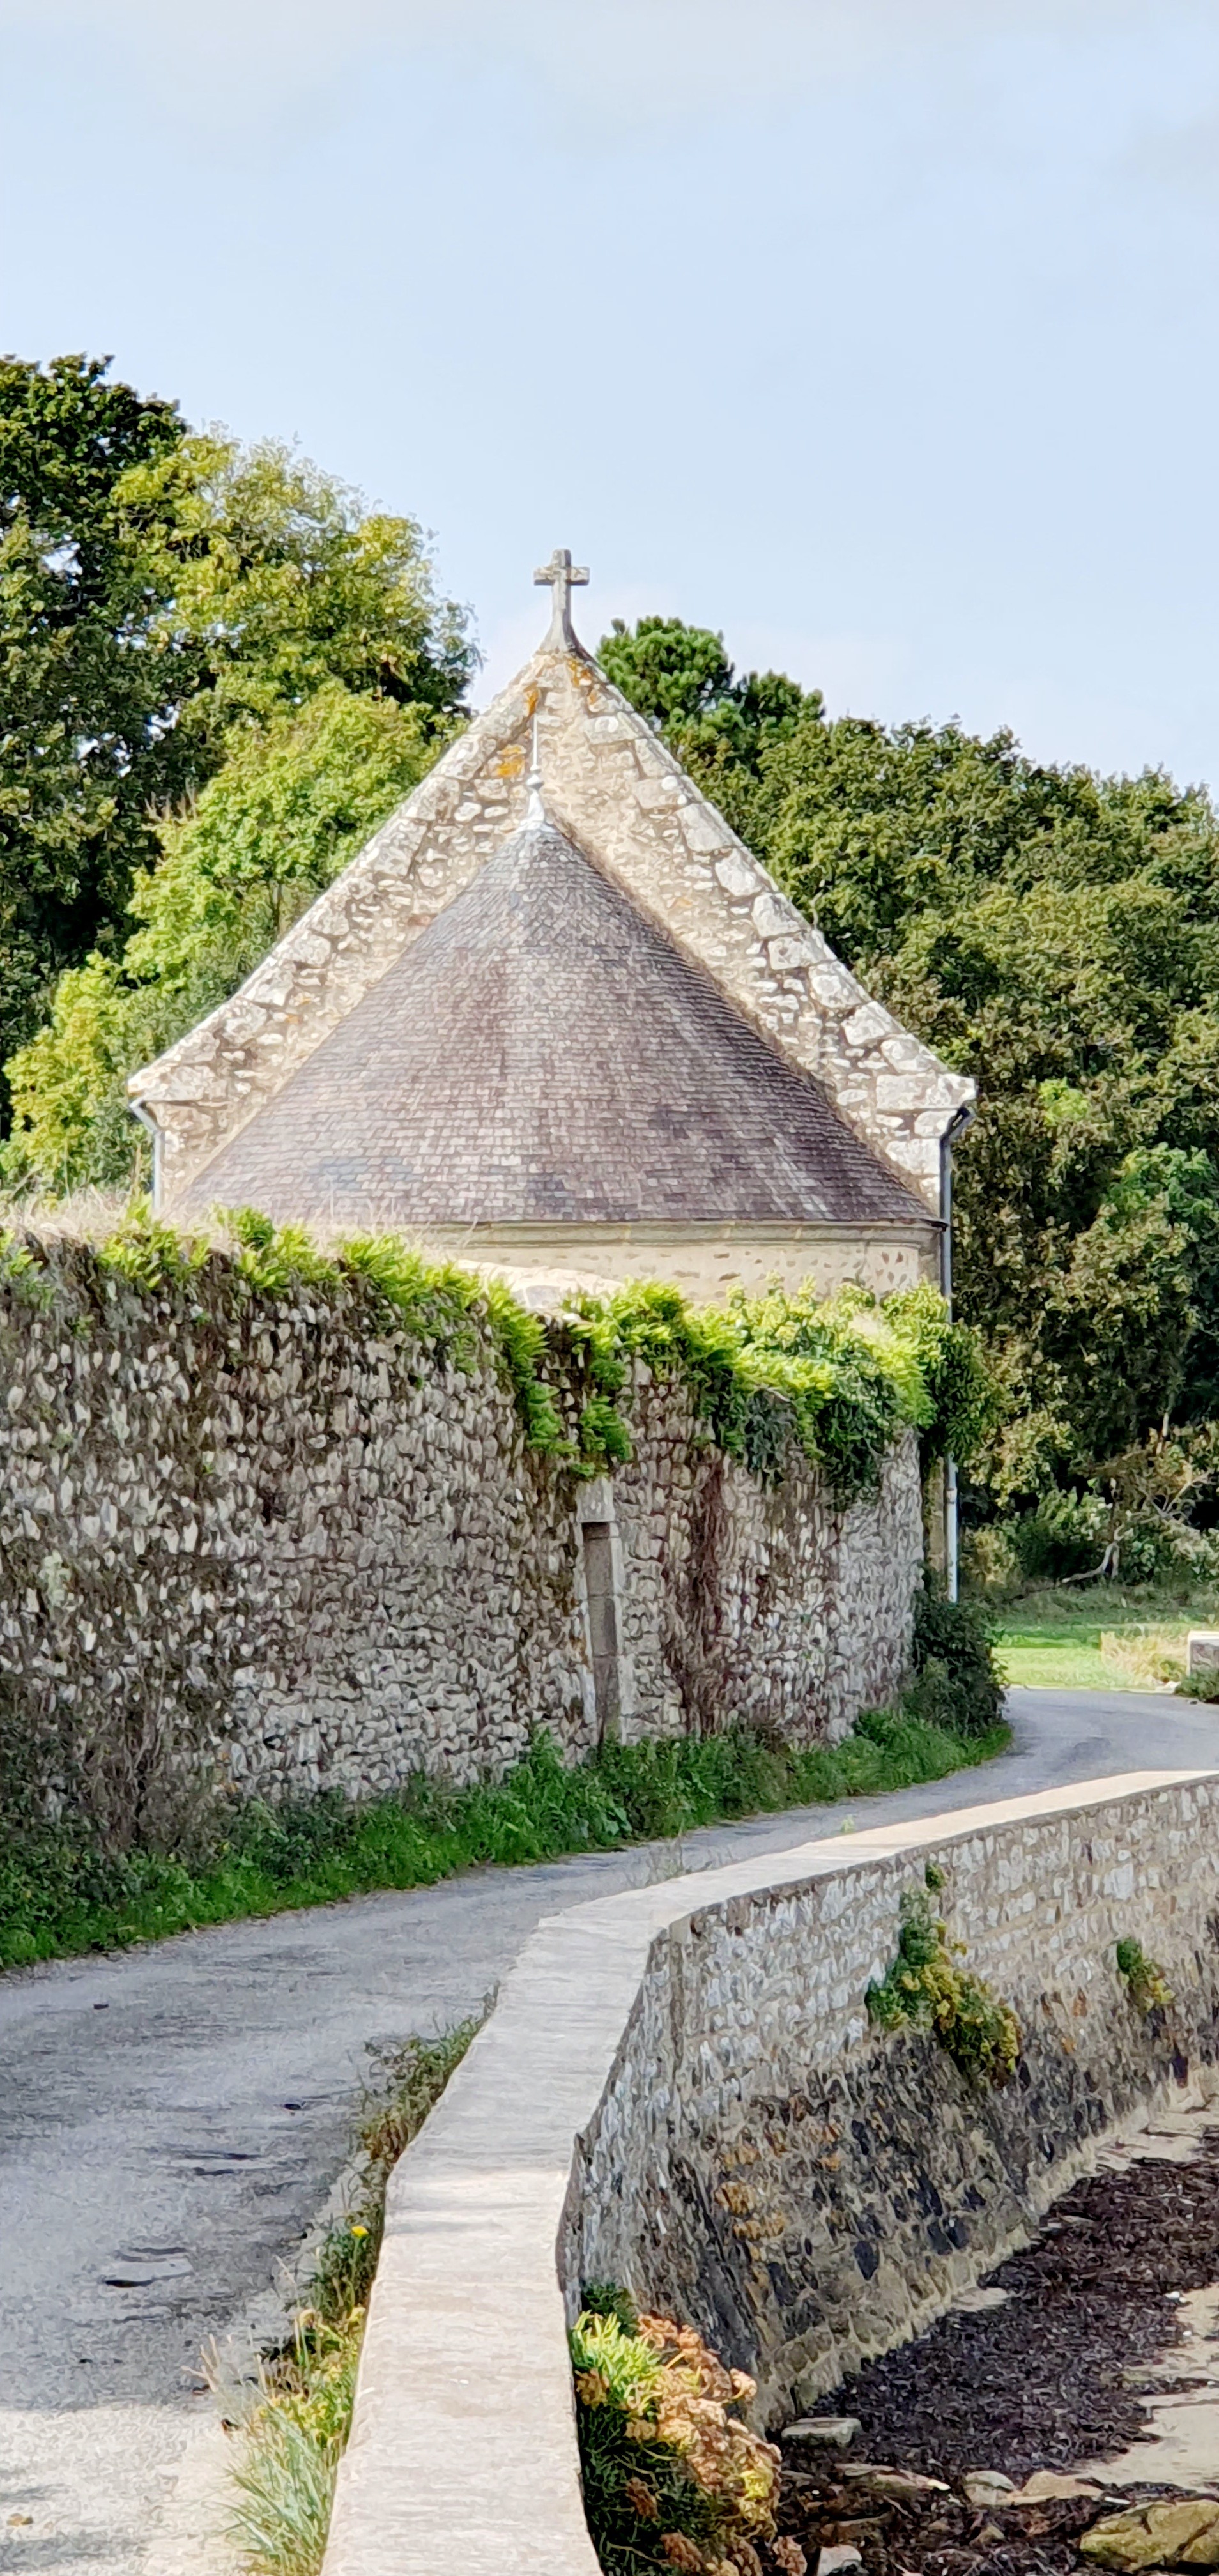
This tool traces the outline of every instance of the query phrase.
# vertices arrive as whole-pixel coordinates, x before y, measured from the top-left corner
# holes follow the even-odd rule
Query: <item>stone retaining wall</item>
[[[1091,2162],[1110,2125],[1219,2053],[1219,1775],[1140,1774],[826,1843],[579,1907],[540,1926],[502,1990],[495,2012],[391,2182],[385,2240],[323,2576],[596,2576],[582,2509],[565,2335],[584,2279],[615,2280],[693,2323],[760,2381],[759,2420],[772,2427],[855,2364],[916,2332],[1022,2240],[1050,2199]],[[918,1885],[931,1853],[948,1876],[942,1902],[974,1965],[1017,2007],[1025,2038],[1017,2079],[1004,2094],[973,2091],[930,2037],[883,2038],[868,2026],[863,1996],[893,1957],[902,1889]],[[1176,1998],[1169,2015],[1140,2019],[1115,1968],[1115,1941],[1132,1934],[1166,1970]]]
[[[132,1285],[81,1245],[59,1245],[38,1275],[0,1278],[0,1751],[8,1795],[83,1807],[110,1832],[161,1826],[214,1780],[244,1795],[377,1794],[424,1770],[462,1782],[512,1763],[543,1723],[570,1758],[588,1751],[606,1727],[655,1736],[743,1719],[804,1743],[841,1736],[861,1707],[888,1699],[904,1673],[922,1541],[914,1436],[889,1453],[878,1497],[840,1512],[800,1456],[773,1491],[721,1455],[695,1421],[686,1389],[638,1375],[632,1412],[633,1462],[588,1486],[526,1448],[515,1403],[488,1350],[463,1368],[387,1324],[386,1310],[359,1281],[256,1295],[219,1253],[174,1287]],[[597,1674],[590,1642],[589,1568],[608,1568]]]

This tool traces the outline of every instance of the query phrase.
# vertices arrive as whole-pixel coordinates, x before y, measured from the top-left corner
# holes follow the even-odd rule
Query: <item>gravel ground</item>
[[[835,2408],[861,2419],[855,2447],[865,2459],[893,2459],[945,2479],[979,2466],[1001,2472],[1020,2485],[1035,2469],[1064,2470],[1119,2453],[1138,2438],[1145,2416],[1138,2392],[1150,2364],[1177,2339],[1179,2294],[1219,2281],[1219,2129],[1207,2129],[1199,2140],[1197,2162],[1141,2160],[1122,2173],[1103,2171],[1075,2185],[1043,2223],[1037,2242],[987,2277],[1008,2302],[982,2313],[951,2313],[915,2342],[868,2366],[835,2395]]]
[[[949,2576],[970,2576],[975,2569],[987,2576],[1079,2576],[1078,2538],[1106,2509],[1133,2501],[1132,2495],[1051,2501],[1019,2508],[974,2507],[956,2492],[894,2503],[826,2478],[786,2476],[779,2529],[799,2541],[812,2576],[821,2547],[855,2546],[868,2576]]]

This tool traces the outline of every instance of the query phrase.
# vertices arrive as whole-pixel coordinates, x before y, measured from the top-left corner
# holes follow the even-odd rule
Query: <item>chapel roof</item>
[[[594,914],[620,957],[630,956],[656,996],[657,1029],[616,969],[598,998],[598,977],[585,967],[587,1035],[565,1022],[575,1059],[601,1068],[574,1102],[572,1078],[557,1086],[578,1135],[594,1114],[604,1122],[605,1175],[571,1182],[572,1193],[628,1197],[615,1098],[636,1055],[639,1101],[650,1081],[680,1125],[696,1105],[671,1058],[680,1019],[698,1049],[712,1044],[725,1096],[748,1051],[766,1097],[795,1119],[795,1136],[775,1133],[747,1183],[743,1164],[750,1121],[734,1112],[732,1145],[702,1144],[703,1221],[714,1221],[728,1194],[842,1201],[848,1179],[858,1194],[849,1213],[862,1221],[884,1184],[918,1197],[922,1221],[940,1214],[941,1143],[968,1116],[975,1086],[936,1057],[855,979],[578,641],[570,622],[570,587],[586,578],[560,552],[538,577],[553,583],[554,614],[544,643],[229,999],[130,1080],[131,1096],[158,1137],[158,1202],[174,1210],[237,1197],[237,1171],[262,1169],[241,1195],[267,1197],[271,1135],[297,1172],[304,1142],[289,1132],[308,1098],[317,1138],[351,1139],[359,1120],[366,1150],[397,1157],[373,1071],[406,1046],[406,1006],[373,1047],[369,1029],[398,993],[446,1027],[460,1000],[435,989],[432,963],[468,936],[480,905],[502,904],[508,844],[525,819],[531,746],[541,757],[548,810],[571,846],[589,933]],[[513,1040],[502,1007],[494,1021],[509,1064],[534,1051],[531,1143],[513,1147],[495,1182],[502,1202],[573,1164],[543,1142],[551,1118],[541,1078],[555,1002],[533,991],[521,961],[496,971],[480,947],[480,974],[506,996],[513,971],[524,1025]],[[492,1133],[491,1037],[467,1025],[468,1061],[488,1082],[476,1113],[461,1107],[457,1045],[449,1068],[455,1132]],[[690,1126],[658,1159],[654,1189],[678,1191],[678,1166],[696,1167]],[[340,1108],[326,1087],[359,1058],[374,1089],[361,1110],[349,1074]],[[655,1145],[663,1132],[656,1097],[638,1113]],[[618,998],[618,1036],[605,1021],[609,990]],[[565,953],[564,978],[578,973],[575,948]],[[822,1164],[811,1153],[815,1118]]]
[[[836,1114],[820,1084],[758,1031],[712,980],[561,831],[540,816],[510,837],[274,1094],[194,1178],[183,1210],[250,1203],[277,1219],[380,1227],[584,1223],[925,1223],[925,1207]]]

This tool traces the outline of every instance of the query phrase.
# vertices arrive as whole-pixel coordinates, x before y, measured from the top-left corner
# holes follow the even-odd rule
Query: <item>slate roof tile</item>
[[[182,1211],[251,1203],[277,1219],[384,1228],[552,1222],[926,1222],[926,1208],[839,1118],[819,1084],[770,1044],[695,964],[551,824],[521,829],[397,959],[345,1019],[196,1176]]]

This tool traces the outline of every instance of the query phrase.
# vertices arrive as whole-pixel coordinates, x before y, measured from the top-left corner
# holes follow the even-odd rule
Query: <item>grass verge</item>
[[[1158,1690],[1184,1679],[1186,1666],[1186,1639],[1190,1627],[1214,1625],[1219,1617],[1219,1598],[1213,1586],[1185,1590],[1095,1584],[1079,1589],[1048,1587],[995,1606],[995,1655],[1006,1683],[1056,1688]]]
[[[318,2576],[325,2549],[338,2467],[350,2430],[364,2321],[383,2230],[386,2187],[393,2166],[421,2127],[482,2023],[477,2015],[432,2040],[413,2037],[400,2047],[375,2051],[375,2076],[357,2132],[362,2175],[352,2212],[329,2229],[318,2250],[307,2306],[296,2313],[292,2343],[264,2363],[256,2393],[235,2429],[238,2450],[231,2477],[236,2493],[229,2530],[246,2576]]]
[[[477,1865],[526,1863],[673,1836],[710,1823],[906,1787],[987,1760],[1006,1745],[1006,1728],[966,1737],[911,1713],[866,1714],[839,1746],[801,1751],[736,1727],[715,1737],[606,1747],[591,1761],[567,1770],[546,1733],[536,1735],[527,1757],[501,1780],[458,1791],[419,1779],[397,1796],[359,1806],[325,1795],[297,1809],[243,1809],[216,1856],[196,1864],[143,1852],[107,1856],[62,1836],[9,1837],[0,1858],[0,1966],[119,1947],[225,1921],[312,1906],[376,1891],[422,1887]]]

